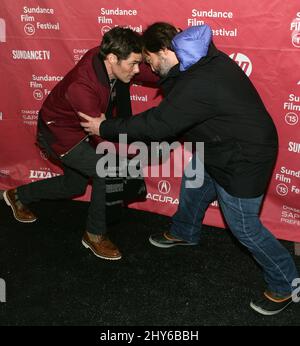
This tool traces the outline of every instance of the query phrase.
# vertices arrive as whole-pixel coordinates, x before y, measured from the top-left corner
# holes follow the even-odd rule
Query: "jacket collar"
[[[199,60],[198,62],[191,66],[188,70],[192,70],[194,67],[207,64],[209,61],[220,55],[220,52],[213,43],[212,41],[209,46],[207,55]],[[171,68],[167,75],[159,80],[158,84],[161,85],[165,83],[168,80],[172,78],[176,78],[185,72],[180,72],[180,67],[179,63],[177,64]]]
[[[160,85],[164,84],[166,81],[172,78],[176,78],[180,75],[179,64],[179,63],[175,65],[169,70],[169,71],[167,75],[159,80],[158,83]]]
[[[190,67],[187,71],[193,70],[193,69],[206,64],[210,62],[211,60],[220,55],[220,51],[216,48],[214,44],[211,42],[209,46],[208,52],[206,56],[202,58],[196,63]]]
[[[209,25],[205,24],[204,25],[194,26],[190,27],[179,33],[173,38],[172,43],[172,47],[179,61],[180,65],[180,71],[185,71],[190,67],[195,64],[203,57],[207,56],[209,46],[211,42],[212,36],[212,30]]]
[[[110,87],[110,80],[105,66],[104,62],[102,58],[100,58],[99,54],[95,54],[92,61],[93,67],[97,77],[98,81],[103,85],[107,87]]]
[[[114,87],[116,91],[116,95],[115,100],[116,110],[118,117],[126,118],[132,115],[131,103],[130,99],[129,84],[131,83],[125,83],[117,79]],[[98,55],[100,54],[95,54],[92,61],[93,67],[99,82],[102,85],[108,90],[107,92],[109,93],[110,87],[110,81],[103,59]],[[110,98],[110,93],[107,97]]]

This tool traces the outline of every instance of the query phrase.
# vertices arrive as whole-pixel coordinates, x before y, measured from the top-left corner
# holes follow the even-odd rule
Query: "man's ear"
[[[116,64],[118,61],[118,59],[116,55],[112,53],[109,53],[107,56],[107,60],[108,60],[110,64]]]

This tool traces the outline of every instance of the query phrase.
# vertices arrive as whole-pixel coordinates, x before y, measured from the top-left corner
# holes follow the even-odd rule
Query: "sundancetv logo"
[[[300,143],[290,141],[288,144],[288,150],[289,152],[293,152],[299,154],[300,154]]]
[[[49,50],[12,50],[12,56],[13,60],[50,60],[51,55]]]

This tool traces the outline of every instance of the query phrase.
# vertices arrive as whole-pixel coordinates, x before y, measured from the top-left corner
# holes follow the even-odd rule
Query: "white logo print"
[[[101,31],[102,35],[103,35],[110,30],[111,30],[111,27],[107,25],[105,27],[104,25],[101,29]]]
[[[171,188],[171,186],[169,182],[165,180],[161,180],[158,184],[158,189],[160,193],[164,194],[168,194],[170,192]]]
[[[281,183],[277,185],[276,188],[276,192],[281,196],[285,196],[287,195],[289,191],[287,186],[285,184]]]
[[[0,18],[0,42],[6,42],[6,24],[4,19],[2,18]]]
[[[0,300],[1,304],[2,302],[6,302],[6,283],[4,279],[0,278]]]
[[[43,98],[43,94],[41,90],[39,89],[35,89],[33,92],[33,97],[37,100],[42,100]]]
[[[25,34],[29,35],[30,36],[35,34],[35,28],[33,24],[29,23],[28,23],[24,26],[24,30]]]
[[[292,293],[292,299],[294,303],[296,303],[300,302],[300,278],[295,278],[292,283],[292,287],[296,287],[295,288]]]
[[[241,53],[232,53],[230,56],[230,58],[234,60],[240,67],[245,73],[248,77],[249,77],[252,71],[252,64],[249,58],[245,55]]]
[[[40,155],[42,159],[47,160],[49,159],[49,155],[46,151],[40,150]]]
[[[290,112],[285,115],[285,120],[288,125],[292,125],[292,126],[297,124],[299,119],[298,120],[298,115],[296,113]]]
[[[297,48],[300,48],[300,12],[298,12],[296,16],[297,16],[291,23],[290,27],[290,31],[292,31],[291,36],[293,46]]]
[[[295,46],[293,47],[300,48],[300,32],[296,32],[292,34],[292,44]]]

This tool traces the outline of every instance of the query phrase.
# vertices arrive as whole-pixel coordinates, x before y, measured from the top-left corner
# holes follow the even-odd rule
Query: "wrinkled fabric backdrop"
[[[50,162],[44,154],[34,145],[38,110],[49,92],[78,61],[88,49],[98,45],[104,32],[117,25],[127,26],[141,33],[149,24],[158,21],[167,21],[181,28],[206,23],[212,27],[216,45],[238,63],[257,88],[278,129],[280,144],[279,155],[261,213],[262,222],[279,238],[300,242],[300,134],[299,127],[300,103],[300,0],[272,0],[268,1],[254,0],[212,0],[208,1],[196,0],[151,1],[123,0],[75,0],[71,1],[51,0],[46,1],[24,0],[2,0],[0,4],[0,74],[1,78],[0,127],[0,190],[61,174],[61,170]],[[147,202],[131,204],[131,207],[172,216],[177,207],[180,178],[146,178],[148,193]],[[130,91],[135,114],[161,101],[155,89],[133,85]],[[209,207],[204,222],[214,226],[225,226],[216,202]],[[90,192],[89,188],[81,200],[89,200]],[[172,158],[166,165],[176,166],[177,162]]]

